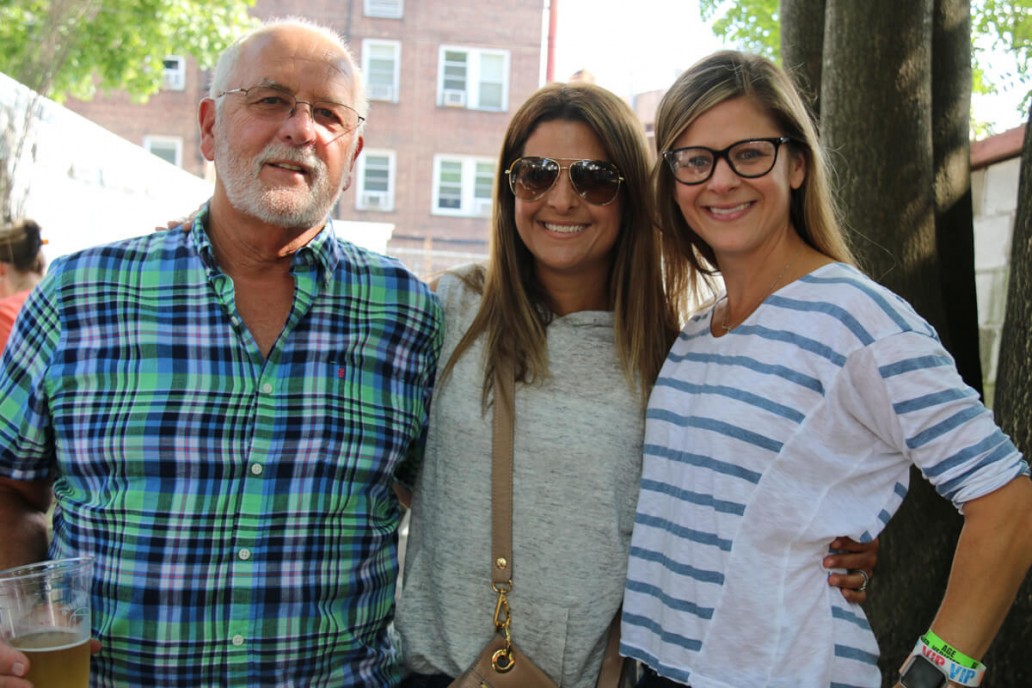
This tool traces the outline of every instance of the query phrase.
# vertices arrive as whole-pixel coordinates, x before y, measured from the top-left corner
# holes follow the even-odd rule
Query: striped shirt
[[[710,335],[712,309],[692,319],[674,345],[650,399],[646,428],[642,482],[633,535],[624,608],[622,650],[672,679],[699,688],[880,686],[877,644],[861,608],[828,587],[821,561],[838,534],[866,542],[877,536],[906,495],[910,464],[916,464],[941,495],[958,505],[999,488],[1029,469],[1009,439],[999,430],[973,390],[964,385],[932,329],[904,301],[850,267],[832,263],[774,293],[744,323],[720,339]]]
[[[95,556],[93,628],[105,649],[93,659],[93,686],[390,686],[400,679],[399,661],[388,638],[397,569],[396,548],[400,512],[391,481],[404,468],[409,475],[421,456],[434,371],[442,337],[439,305],[427,288],[397,262],[336,239],[330,225],[293,257],[295,300],[282,333],[265,360],[234,305],[233,283],[217,266],[200,216],[190,232],[166,231],[60,258],[27,303],[0,367],[0,475],[19,480],[55,479],[57,505],[51,556]]]

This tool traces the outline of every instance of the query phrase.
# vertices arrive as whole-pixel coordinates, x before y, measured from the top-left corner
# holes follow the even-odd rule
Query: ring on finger
[[[854,590],[857,592],[864,592],[868,589],[868,585],[870,581],[870,577],[868,573],[864,570],[860,569],[854,569],[850,570],[850,574],[858,574],[862,576],[863,580],[860,586]]]

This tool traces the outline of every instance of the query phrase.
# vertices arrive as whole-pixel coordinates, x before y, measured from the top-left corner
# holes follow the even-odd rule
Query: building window
[[[356,209],[388,212],[394,210],[395,157],[394,151],[386,151],[364,150],[359,159],[356,182],[357,187],[356,202]]]
[[[404,14],[404,0],[364,0],[364,11],[365,15],[370,17],[391,18],[402,18]]]
[[[178,167],[182,167],[182,152],[183,142],[181,137],[159,136],[144,136],[143,147],[150,152],[160,158]]]
[[[460,107],[473,109],[503,111],[507,110],[509,61],[509,51],[475,49],[443,46],[440,50],[439,88],[438,105],[448,107]]]
[[[363,70],[366,80],[368,99],[397,102],[398,98],[400,73],[400,57],[401,45],[398,41],[364,40],[362,46]]]
[[[186,62],[184,58],[180,56],[166,56],[163,61],[164,68],[163,81],[163,87],[167,90],[183,91],[185,87],[186,67]]]
[[[434,162],[433,214],[478,217],[490,216],[495,175],[495,164],[492,159],[455,156],[436,156]]]

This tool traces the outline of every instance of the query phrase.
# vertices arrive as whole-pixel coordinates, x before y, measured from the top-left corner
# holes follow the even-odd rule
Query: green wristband
[[[951,646],[929,629],[922,639],[927,646],[939,654],[956,663],[971,669],[980,669],[985,667],[981,662],[970,657]]]

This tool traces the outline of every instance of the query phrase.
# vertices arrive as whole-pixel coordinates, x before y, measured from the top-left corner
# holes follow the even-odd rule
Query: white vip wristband
[[[923,637],[917,641],[912,654],[920,654],[936,665],[946,676],[951,683],[971,688],[975,688],[980,685],[985,673],[986,668],[984,664],[976,662],[976,667],[965,666],[947,657],[928,644]]]

